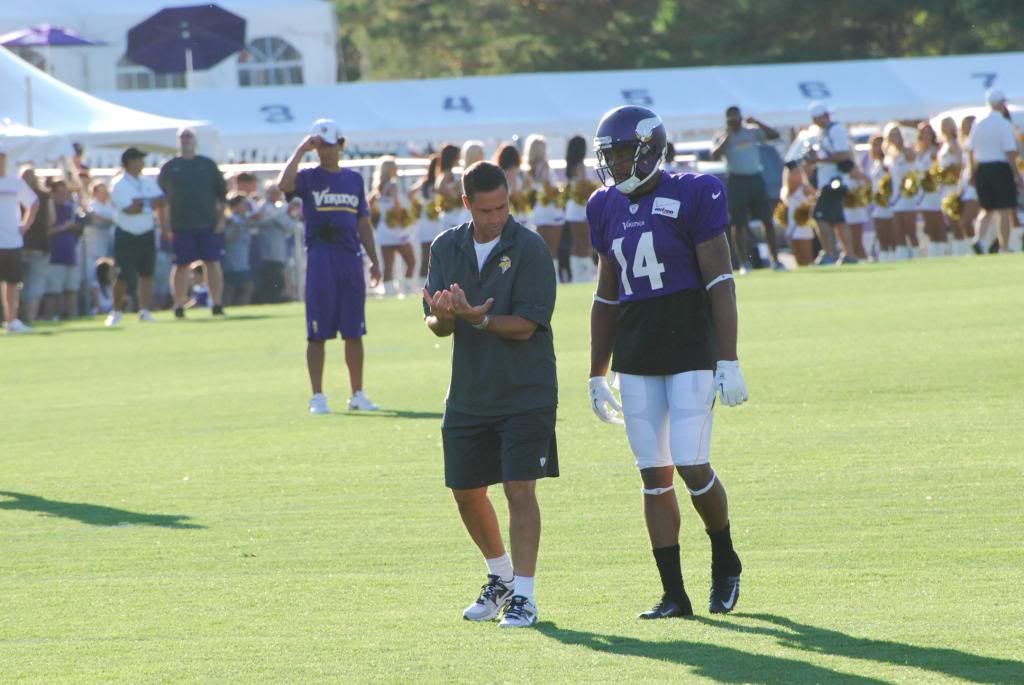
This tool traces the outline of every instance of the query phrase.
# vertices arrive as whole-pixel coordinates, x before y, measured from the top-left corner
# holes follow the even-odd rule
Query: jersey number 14
[[[637,244],[632,266],[632,277],[636,279],[644,277],[649,278],[651,291],[663,288],[662,275],[666,270],[664,265],[658,261],[654,246],[653,232],[648,231],[641,233]],[[628,273],[629,269],[626,256],[623,251],[623,238],[618,238],[613,241],[611,248],[621,268],[621,278],[624,295],[633,295]]]

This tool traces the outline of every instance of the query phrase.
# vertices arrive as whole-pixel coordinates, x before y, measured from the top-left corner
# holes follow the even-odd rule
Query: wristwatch
[[[485,314],[484,319],[480,322],[475,324],[471,324],[472,327],[477,330],[484,330],[488,327],[490,323],[490,316]]]

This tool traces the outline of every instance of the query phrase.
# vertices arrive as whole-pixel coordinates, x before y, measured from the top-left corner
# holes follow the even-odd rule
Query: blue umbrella
[[[106,45],[101,41],[97,41],[86,38],[73,30],[47,24],[41,24],[9,32],[0,36],[0,45],[7,47],[61,47]]]
[[[147,67],[158,73],[189,73],[194,69],[208,69],[245,47],[246,20],[216,5],[206,4],[194,6],[165,8],[129,30],[126,56],[129,60]]]

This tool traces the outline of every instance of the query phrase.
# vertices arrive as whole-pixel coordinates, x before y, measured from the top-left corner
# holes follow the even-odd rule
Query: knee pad
[[[645,495],[655,496],[663,494],[674,490],[674,485],[670,485],[670,486],[662,488],[642,488],[642,493]]]
[[[697,497],[705,494],[710,491],[716,482],[718,476],[712,468],[712,473],[710,478],[706,485],[696,490],[686,487],[691,497]]]

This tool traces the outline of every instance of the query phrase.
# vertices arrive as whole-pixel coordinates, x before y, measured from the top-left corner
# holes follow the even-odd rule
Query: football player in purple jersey
[[[731,540],[726,490],[708,461],[715,396],[730,407],[748,399],[737,356],[737,311],[727,232],[729,222],[725,189],[717,177],[694,173],[672,174],[660,170],[667,139],[663,123],[653,111],[627,105],[608,112],[601,121],[594,140],[603,187],[594,192],[586,207],[592,242],[600,257],[598,284],[592,308],[590,393],[593,410],[603,422],[624,424],[642,479],[644,516],[663,587],[663,597],[642,619],[690,616],[693,612],[682,578],[679,547],[680,514],[672,480],[678,471],[711,539],[712,579],[709,607],[711,613],[729,613],[738,600],[741,565]],[[609,367],[619,375],[621,405],[606,381]]]
[[[308,406],[311,414],[325,414],[330,412],[322,386],[325,357],[325,342],[341,335],[344,341],[345,356],[352,394],[348,403],[348,409],[373,411],[379,408],[363,392],[363,337],[366,333],[365,314],[366,289],[363,259],[365,254],[371,262],[370,270],[371,286],[376,286],[380,280],[377,252],[362,177],[357,172],[342,168],[339,163],[345,142],[333,120],[321,119],[314,123],[313,132],[301,142],[278,177],[277,185],[290,198],[301,197],[303,207],[307,261],[306,293],[307,343],[307,364],[313,395]],[[298,167],[304,156],[315,149],[320,165],[299,171]]]

